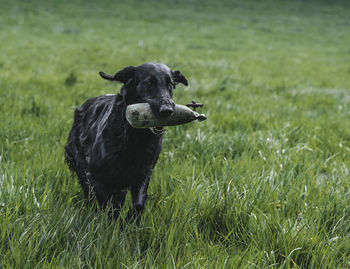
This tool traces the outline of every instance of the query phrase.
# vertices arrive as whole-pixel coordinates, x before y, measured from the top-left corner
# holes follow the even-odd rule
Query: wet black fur
[[[109,201],[113,207],[111,213],[116,219],[122,206],[128,190],[131,190],[133,207],[135,212],[141,212],[144,208],[148,186],[152,172],[157,162],[162,146],[162,135],[156,135],[149,129],[133,129],[126,120],[125,115],[126,106],[133,103],[148,102],[151,106],[154,113],[160,117],[166,117],[170,115],[175,107],[172,98],[172,92],[178,82],[187,85],[185,77],[178,71],[171,71],[166,65],[155,63],[147,63],[137,67],[127,67],[112,76],[100,72],[101,77],[110,80],[118,81],[124,83],[119,94],[101,96],[89,99],[79,108],[75,110],[74,121],[65,150],[66,161],[70,169],[76,173],[86,197],[95,197],[100,205],[104,208]]]

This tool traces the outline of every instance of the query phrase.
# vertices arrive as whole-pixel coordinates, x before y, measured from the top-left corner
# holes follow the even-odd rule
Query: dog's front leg
[[[144,210],[145,200],[146,202],[147,191],[149,184],[150,179],[149,178],[145,180],[138,186],[131,187],[131,191],[133,207],[135,211],[135,212],[140,213]]]
[[[146,199],[147,195],[147,191],[149,184],[150,179],[149,178],[145,180],[140,184],[136,186],[131,187],[131,193],[132,199],[133,209],[129,211],[128,218],[130,220],[136,219],[138,222],[140,219],[141,214],[144,209]]]
[[[123,206],[125,201],[125,197],[127,193],[128,189],[124,190],[113,192],[112,199],[112,214],[114,219],[117,219],[119,216],[119,214]]]
[[[113,190],[111,187],[99,182],[94,182],[92,189],[94,193],[98,203],[102,208],[106,209],[109,203],[110,203],[111,207],[108,210],[109,217],[112,218],[117,219],[119,215],[121,209],[124,203],[126,194],[127,194],[128,189],[122,190]]]

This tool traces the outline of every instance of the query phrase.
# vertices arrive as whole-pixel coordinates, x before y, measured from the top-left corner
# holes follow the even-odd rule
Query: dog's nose
[[[168,105],[162,105],[159,110],[160,115],[162,116],[166,116],[166,117],[170,116],[173,112],[174,111],[172,107]]]

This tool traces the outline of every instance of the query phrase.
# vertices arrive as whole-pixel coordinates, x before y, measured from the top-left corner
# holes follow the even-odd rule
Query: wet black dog
[[[164,64],[154,63],[146,63],[137,67],[129,66],[118,72],[114,76],[99,72],[102,78],[109,80],[123,82],[123,86],[118,95],[108,95],[92,98],[86,101],[80,108],[76,109],[74,116],[74,122],[68,138],[68,142],[65,148],[66,161],[72,171],[76,172],[86,197],[95,197],[100,205],[104,207],[110,202],[112,206],[112,217],[117,218],[122,207],[128,190],[131,190],[134,213],[140,213],[144,208],[150,178],[159,156],[162,146],[162,130],[153,128],[139,129],[132,128],[126,120],[125,115],[126,105],[145,102],[149,103],[154,113],[160,117],[167,117],[172,114],[175,106],[172,98],[173,90],[179,82],[187,86],[187,81],[180,71],[173,71]]]

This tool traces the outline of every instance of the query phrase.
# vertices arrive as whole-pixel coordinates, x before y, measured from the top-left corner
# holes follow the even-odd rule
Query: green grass
[[[19,1],[1,0],[0,8],[0,268],[288,268],[350,268],[350,4],[346,1],[191,1],[165,1],[163,5],[155,1]],[[84,205],[83,196],[76,179],[64,163],[63,150],[72,122],[74,109],[90,97],[119,91],[120,85],[99,79],[98,71],[113,73],[128,65],[138,65],[147,61],[159,61],[182,71],[189,80],[189,87],[179,86],[175,93],[175,102],[183,104],[193,99],[205,103],[206,122],[167,128],[162,154],[152,177],[146,209],[139,225],[128,225],[124,231],[119,230],[120,222],[109,221],[105,212],[97,211]],[[122,216],[131,204],[129,197]]]

